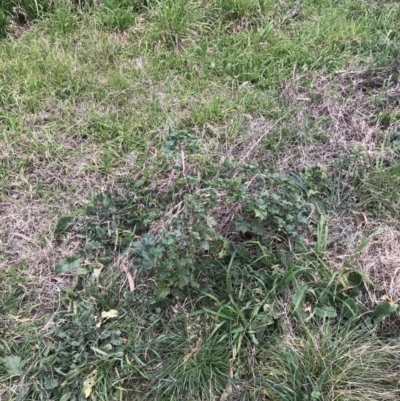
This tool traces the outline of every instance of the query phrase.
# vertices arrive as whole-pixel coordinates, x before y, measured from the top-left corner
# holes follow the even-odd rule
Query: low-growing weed
[[[397,305],[384,301],[371,312],[372,305],[363,304],[374,285],[367,276],[352,266],[352,262],[363,250],[370,238],[361,242],[344,261],[340,271],[333,271],[324,259],[330,243],[328,224],[324,215],[320,214],[315,247],[309,247],[300,238],[299,231],[314,223],[306,218],[310,213],[310,198],[317,196],[329,198],[327,172],[318,168],[309,169],[301,176],[307,192],[303,190],[298,181],[258,166],[247,165],[237,168],[228,167],[224,180],[213,174],[209,177],[179,175],[168,191],[153,199],[154,186],[146,176],[123,189],[100,193],[86,209],[86,217],[63,217],[56,226],[56,235],[71,234],[81,238],[83,247],[81,253],[59,262],[56,267],[58,273],[65,274],[75,271],[88,279],[101,270],[103,275],[115,262],[119,255],[124,258],[125,271],[138,277],[139,286],[145,285],[145,295],[149,307],[163,316],[155,325],[144,316],[143,324],[153,330],[146,346],[140,338],[134,348],[143,380],[150,380],[152,390],[146,396],[162,400],[165,394],[179,399],[185,394],[201,394],[202,399],[211,399],[234,385],[229,374],[230,365],[236,369],[244,363],[246,350],[252,348],[269,353],[271,338],[284,330],[284,315],[298,316],[304,322],[324,322],[328,325],[348,326],[354,321],[366,330],[372,330],[384,319],[397,311]],[[198,151],[194,138],[186,132],[168,135],[163,151],[172,163],[181,148],[193,153]],[[309,400],[327,391],[324,384],[305,371],[310,386],[304,389]],[[111,331],[104,339],[106,345],[98,338],[94,347],[101,356],[105,345],[115,358],[124,350],[106,342],[118,332]],[[141,300],[127,292],[124,303],[136,309]],[[156,335],[154,331],[161,324],[171,325],[171,333]],[[286,389],[277,389],[292,398],[298,384],[290,383]],[[90,329],[81,342],[67,335],[68,341],[78,344],[90,343]],[[104,305],[109,308],[120,302],[117,297]],[[290,252],[291,245],[303,250],[295,256]],[[292,353],[284,356],[288,362],[299,355]],[[88,295],[102,302],[88,286]],[[174,165],[172,169],[182,173],[182,166]],[[81,345],[72,354],[85,352]],[[228,223],[222,211],[231,213]],[[296,358],[293,362],[292,373],[299,362]],[[196,335],[190,334],[197,323]],[[290,293],[290,300],[283,300]],[[282,352],[291,351],[282,347]]]

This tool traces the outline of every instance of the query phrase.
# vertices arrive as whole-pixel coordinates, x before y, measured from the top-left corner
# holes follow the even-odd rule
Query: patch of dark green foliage
[[[161,191],[148,175],[119,188],[97,194],[81,216],[63,216],[53,228],[57,239],[67,236],[82,240],[81,250],[55,264],[55,273],[62,275],[74,275],[74,282],[63,290],[61,313],[51,342],[40,340],[37,345],[41,355],[40,363],[35,368],[39,380],[24,388],[20,396],[49,397],[65,400],[79,400],[84,381],[97,368],[125,372],[124,379],[110,376],[107,380],[135,387],[135,382],[146,380],[154,390],[145,396],[161,400],[158,393],[181,400],[186,393],[194,396],[199,387],[193,385],[195,377],[202,381],[203,400],[210,394],[222,394],[226,385],[236,385],[229,375],[229,359],[238,360],[251,348],[261,350],[270,347],[270,338],[277,338],[284,332],[283,309],[295,319],[329,322],[337,326],[356,323],[367,329],[376,326],[396,312],[397,304],[384,301],[373,311],[361,306],[367,292],[374,286],[365,275],[351,266],[354,256],[345,262],[341,271],[333,271],[324,263],[324,253],[328,245],[328,235],[322,214],[318,222],[310,218],[311,202],[323,211],[327,208],[341,209],[342,205],[332,194],[337,175],[343,178],[342,169],[331,172],[315,167],[290,175],[275,172],[260,165],[235,165],[226,163],[220,171],[205,168],[203,175],[187,176],[176,162],[177,148],[183,146],[193,153],[200,151],[193,137],[185,131],[169,136],[163,150],[172,170],[179,173],[169,187]],[[126,270],[137,273],[135,290],[118,290],[123,272],[112,269],[122,259]],[[300,234],[317,223],[317,246],[305,245]],[[116,321],[100,321],[101,313],[112,309],[120,311]],[[189,330],[198,317],[201,321],[198,330],[201,340]],[[207,393],[207,378],[212,377],[211,390]],[[244,369],[239,379],[250,380],[247,376]],[[354,253],[360,252],[365,244],[365,240]],[[9,367],[14,359],[3,362]],[[9,375],[16,369],[8,367]],[[180,310],[185,303],[187,310]]]

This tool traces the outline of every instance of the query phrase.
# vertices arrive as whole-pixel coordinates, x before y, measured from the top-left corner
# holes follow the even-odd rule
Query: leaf
[[[75,270],[80,266],[83,261],[83,259],[76,255],[72,255],[72,256],[62,260],[55,265],[55,272],[59,274],[66,273]]]
[[[89,397],[96,382],[97,370],[94,370],[86,380],[84,381],[83,386],[83,391],[85,398],[88,398]]]
[[[268,212],[257,208],[254,209],[255,217],[256,217],[260,219],[260,220],[264,220],[267,219],[268,216]]]
[[[21,358],[18,356],[6,356],[6,357],[2,359],[4,365],[9,375],[13,377],[17,376],[21,376],[23,373],[23,368],[26,362],[22,362]]]
[[[383,302],[376,307],[373,313],[373,314],[377,319],[381,320],[387,317],[391,314],[391,307],[390,303],[386,302]]]
[[[99,200],[102,207],[107,210],[113,210],[114,206],[114,202],[110,194],[111,193],[105,192],[107,193],[100,194],[98,197]]]
[[[251,223],[250,227],[252,232],[258,235],[263,235],[266,231],[266,230],[263,223],[260,219],[255,218]]]
[[[88,251],[89,250],[98,250],[103,248],[104,247],[102,243],[98,241],[92,241],[87,244]]]
[[[98,226],[95,227],[95,232],[98,238],[103,238],[105,235],[106,233],[107,232],[100,227]],[[90,247],[89,248],[90,250]]]
[[[155,290],[156,296],[159,299],[165,299],[170,293],[170,288],[165,285],[165,284],[162,283],[158,285],[157,286]]]
[[[234,319],[233,317],[226,314],[222,313],[218,311],[214,311],[209,309],[203,308],[203,310],[211,314],[212,315],[216,316],[229,321],[233,321]]]
[[[115,334],[113,335],[112,336],[110,342],[113,346],[122,346],[123,342],[123,340],[120,335]]]
[[[323,318],[335,318],[337,315],[336,309],[330,306],[323,306],[321,307],[316,307],[314,312],[316,316]]]
[[[343,312],[344,316],[349,318],[356,317],[358,313],[358,307],[354,299],[352,298],[348,298],[343,304]]]
[[[71,395],[71,392],[67,392],[61,397],[60,401],[68,401],[71,397],[72,393]]]
[[[15,401],[23,401],[28,394],[30,389],[30,386],[25,386],[27,387],[24,387],[20,390],[15,399]]]
[[[111,262],[112,258],[110,257],[102,257],[98,259],[98,261],[101,265],[106,266]]]
[[[79,275],[85,275],[91,272],[90,271],[88,268],[84,268],[84,267],[82,268],[78,268],[76,272],[78,276]]]
[[[96,211],[95,207],[92,205],[88,205],[86,209],[86,214],[89,216],[95,216],[97,214]]]
[[[103,311],[101,314],[101,318],[104,319],[114,318],[118,317],[119,313],[117,310],[113,309],[108,311]]]
[[[361,285],[362,283],[363,285],[363,278],[360,273],[356,271],[353,271],[349,273],[347,278],[348,284],[351,287],[356,287]]]
[[[75,221],[75,217],[71,216],[62,216],[58,221],[54,230],[54,234],[57,236],[61,234],[66,232],[74,223]]]
[[[108,353],[112,352],[113,348],[113,346],[109,343],[107,343],[102,345],[101,344],[100,349],[103,351],[107,353]]]
[[[249,231],[250,229],[250,225],[244,220],[242,216],[239,216],[235,223],[235,230],[240,232],[245,233]]]
[[[93,271],[93,277],[95,278],[99,278],[102,270],[103,268],[104,267],[100,267],[98,268],[94,268]]]
[[[44,384],[44,388],[47,390],[52,390],[58,387],[59,383],[58,379],[53,378],[48,376],[49,377],[45,377]]]
[[[293,312],[295,312],[298,308],[303,300],[305,294],[308,288],[308,286],[306,285],[304,285],[301,287],[293,293],[292,297],[292,301],[294,305]]]
[[[218,257],[220,258],[224,258],[222,257],[226,256],[227,252],[227,243],[228,242],[224,241],[223,245],[219,253],[218,252]]]
[[[210,243],[207,241],[203,241],[205,242],[202,242],[201,246],[203,250],[209,251],[210,249]]]
[[[217,222],[214,217],[210,216],[207,216],[206,221],[207,219],[207,225],[211,228],[217,225]]]
[[[254,333],[249,333],[250,337],[252,341],[255,345],[259,345],[259,342],[256,337]]]
[[[228,401],[230,398],[231,393],[232,395],[233,388],[231,383],[228,383],[226,386],[224,391],[220,398],[220,401]]]
[[[137,258],[136,258],[134,262],[134,267],[141,271],[144,270],[148,270],[152,269],[155,265],[156,261],[153,255],[146,252],[143,252],[141,256]]]

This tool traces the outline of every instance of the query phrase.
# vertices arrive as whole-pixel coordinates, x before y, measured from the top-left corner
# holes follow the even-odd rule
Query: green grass
[[[357,327],[353,328],[327,325],[310,329],[300,325],[300,332],[288,339],[279,338],[272,348],[259,357],[262,361],[256,382],[262,392],[272,399],[289,400],[311,400],[315,399],[362,400],[396,399],[398,395],[398,386],[389,377],[394,373],[385,371],[398,357],[398,343],[386,344],[375,338],[371,338],[369,333],[364,332]]]
[[[400,6],[396,2],[243,0],[134,0],[74,1],[4,1],[0,7],[0,398],[6,400],[305,400],[395,400],[399,398],[399,276],[397,269],[399,198],[399,28]]]

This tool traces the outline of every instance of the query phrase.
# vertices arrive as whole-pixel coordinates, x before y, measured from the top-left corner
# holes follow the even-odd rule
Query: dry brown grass
[[[376,289],[368,291],[368,305],[377,305],[384,299],[396,302],[400,301],[400,231],[396,228],[396,222],[392,221],[382,222],[381,220],[368,217],[363,213],[357,213],[350,210],[346,213],[338,214],[332,213],[325,216],[326,224],[328,228],[328,238],[329,244],[323,255],[324,263],[334,272],[341,272],[353,269],[362,271],[375,284]],[[315,224],[310,224],[307,230],[302,230],[300,234],[307,247],[317,248],[317,228]],[[360,253],[356,254],[357,248],[367,239],[367,244]],[[315,220],[312,215],[310,220]]]
[[[392,151],[382,146],[389,135],[399,129],[399,123],[383,118],[377,118],[379,113],[394,112],[398,106],[397,94],[400,94],[399,67],[397,62],[385,68],[374,70],[341,71],[331,76],[317,76],[310,86],[306,87],[302,84],[302,76],[289,81],[283,90],[282,95],[292,108],[297,107],[294,118],[286,128],[298,131],[297,139],[276,157],[277,169],[302,171],[306,167],[325,165],[332,169],[337,159],[350,156],[357,149],[361,149],[369,156],[370,160],[384,160],[395,163],[399,157]],[[359,244],[379,227],[383,232],[373,237],[361,254],[354,261],[354,268],[358,268],[367,274],[377,286],[379,290],[370,294],[372,304],[378,304],[382,295],[396,302],[400,297],[400,270],[399,266],[400,232],[394,228],[394,222],[383,223],[372,219],[349,205],[348,212],[339,214],[333,213],[325,217],[329,230],[329,237],[332,241],[324,255],[326,264],[335,271],[339,271],[349,259]],[[301,234],[308,245],[316,245],[316,226]],[[309,135],[315,130],[319,131],[324,140],[318,142]]]
[[[400,231],[387,225],[380,226],[381,232],[372,239],[361,253],[357,259],[362,269],[373,281],[378,287],[378,291],[370,295],[375,304],[379,303],[381,297],[384,296],[395,302],[400,301]]]
[[[40,313],[49,308],[58,297],[58,289],[61,284],[69,281],[68,277],[56,277],[53,267],[56,262],[74,253],[80,245],[77,241],[70,239],[55,241],[53,231],[58,218],[63,215],[75,214],[90,198],[91,193],[102,188],[109,179],[90,169],[89,165],[97,151],[96,146],[78,139],[63,138],[64,160],[60,162],[49,157],[28,154],[29,146],[13,147],[3,146],[2,151],[2,158],[30,158],[28,166],[17,172],[10,172],[7,186],[3,188],[0,206],[0,272],[7,272],[11,267],[20,270],[23,278],[21,285],[27,293],[33,290],[41,301]]]
[[[361,270],[377,286],[376,290],[369,292],[369,300],[373,306],[381,303],[381,297],[385,296],[392,301],[398,301],[400,297],[400,232],[391,225],[365,219],[357,221],[356,216],[343,216],[327,217],[327,222],[329,229],[329,238],[333,240],[324,255],[324,262],[334,271],[341,271],[343,267]],[[316,245],[316,230],[311,228],[305,237],[308,245]],[[356,250],[362,241],[370,237],[369,241],[360,254],[353,259]],[[350,266],[348,260],[352,260]]]
[[[298,131],[297,137],[292,146],[285,149],[285,153],[277,161],[278,167],[283,169],[292,168],[301,169],[305,167],[320,164],[330,164],[341,155],[347,156],[357,147],[364,150],[373,157],[382,156],[381,145],[386,135],[398,128],[398,124],[375,118],[380,111],[388,111],[396,109],[398,101],[394,95],[400,91],[398,65],[395,63],[389,67],[376,70],[340,71],[332,76],[317,76],[309,88],[302,86],[302,76],[298,77],[287,82],[282,92],[282,96],[292,108],[297,108],[294,118],[289,128]],[[312,141],[311,133],[317,131],[324,140],[320,142]]]

